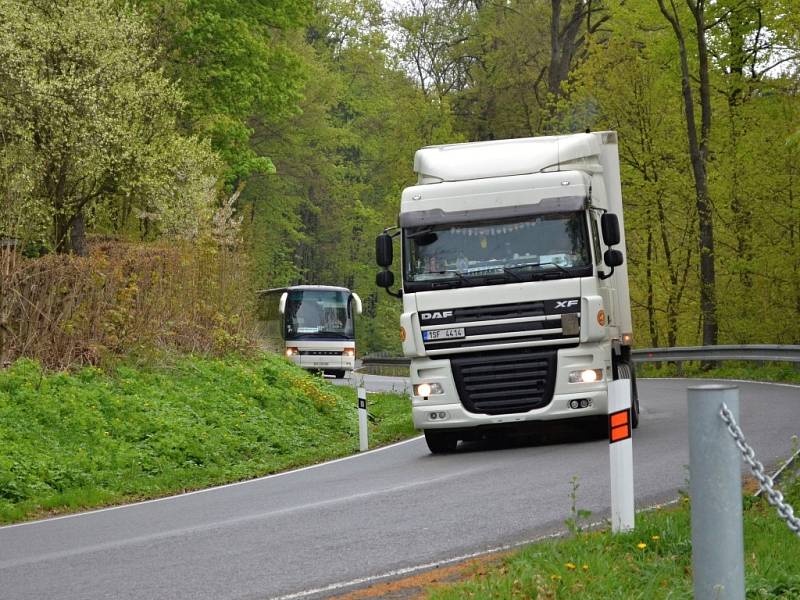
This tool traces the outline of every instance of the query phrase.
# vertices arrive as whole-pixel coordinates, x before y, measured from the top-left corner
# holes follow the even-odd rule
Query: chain
[[[783,494],[774,487],[773,479],[765,474],[763,464],[755,458],[755,453],[752,447],[748,445],[741,429],[735,421],[733,415],[724,402],[721,407],[720,414],[742,455],[744,460],[750,467],[753,474],[759,482],[761,489],[766,491],[769,503],[777,508],[778,513],[786,522],[791,531],[800,536],[800,519],[794,516],[794,510],[784,499]]]

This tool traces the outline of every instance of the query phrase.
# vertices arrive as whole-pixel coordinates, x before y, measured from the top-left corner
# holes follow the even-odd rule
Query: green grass
[[[750,362],[726,361],[711,369],[703,370],[697,362],[685,362],[680,369],[674,364],[664,363],[660,365],[648,364],[637,364],[636,369],[637,377],[643,378],[650,377],[676,377],[742,380],[789,383],[800,384],[800,367],[787,363],[770,363],[760,366]]]
[[[272,355],[254,358],[207,359],[192,357],[176,359],[159,367],[140,367],[122,363],[106,371],[91,367],[74,373],[46,373],[33,361],[21,360],[0,373],[0,523],[9,523],[54,512],[64,512],[153,497],[251,478],[350,454],[358,451],[358,424],[354,389],[332,385]],[[414,435],[407,398],[394,394],[369,394],[371,448]]]
[[[448,587],[431,589],[428,596],[429,600],[496,599],[510,600],[535,599],[647,599],[692,599],[690,511],[687,497],[678,506],[637,514],[634,532],[614,535],[607,531],[580,531],[569,516],[564,522],[573,523],[571,538],[534,544],[504,559],[489,569],[477,573],[464,582]],[[765,500],[746,497],[744,501],[746,593],[748,599],[800,599],[800,541]],[[793,506],[800,507],[800,478],[796,476],[780,484]]]

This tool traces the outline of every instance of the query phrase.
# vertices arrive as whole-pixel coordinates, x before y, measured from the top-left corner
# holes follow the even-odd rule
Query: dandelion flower
[[[561,579],[561,577],[560,576],[556,574],[552,574],[549,578],[553,581],[557,581]]]
[[[566,564],[565,562],[565,567],[570,570],[574,570],[576,569],[576,565],[574,563],[568,562]]]
[[[654,535],[650,538],[654,541],[658,541],[660,538],[660,536],[658,535]]]
[[[641,542],[637,544],[637,548],[641,550],[645,549],[647,546],[647,544],[642,542]]]
[[[584,571],[588,571],[589,569],[589,565],[587,564],[583,564],[582,566],[582,570]]]

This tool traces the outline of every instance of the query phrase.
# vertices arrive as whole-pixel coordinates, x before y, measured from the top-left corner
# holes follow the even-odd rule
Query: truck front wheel
[[[458,438],[452,433],[445,431],[427,429],[429,430],[424,430],[425,439],[431,453],[436,454],[454,452],[457,446]]]
[[[631,391],[631,425],[633,429],[637,429],[639,422],[639,406],[638,391],[635,376],[635,371],[630,363],[620,362],[617,366],[618,379],[626,379],[630,381]]]

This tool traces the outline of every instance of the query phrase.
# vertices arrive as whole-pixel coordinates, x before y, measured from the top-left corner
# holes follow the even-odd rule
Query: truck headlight
[[[603,380],[603,373],[602,369],[586,369],[584,370],[569,372],[569,383],[591,383]]]
[[[294,347],[287,347],[285,352],[287,357],[291,357],[299,354],[299,352],[298,348]]]
[[[440,383],[422,383],[420,384],[415,384],[413,387],[413,391],[415,396],[428,397],[432,395],[443,394],[443,389]]]
[[[351,357],[355,356],[355,349],[353,348],[345,348],[342,353],[344,357]]]

